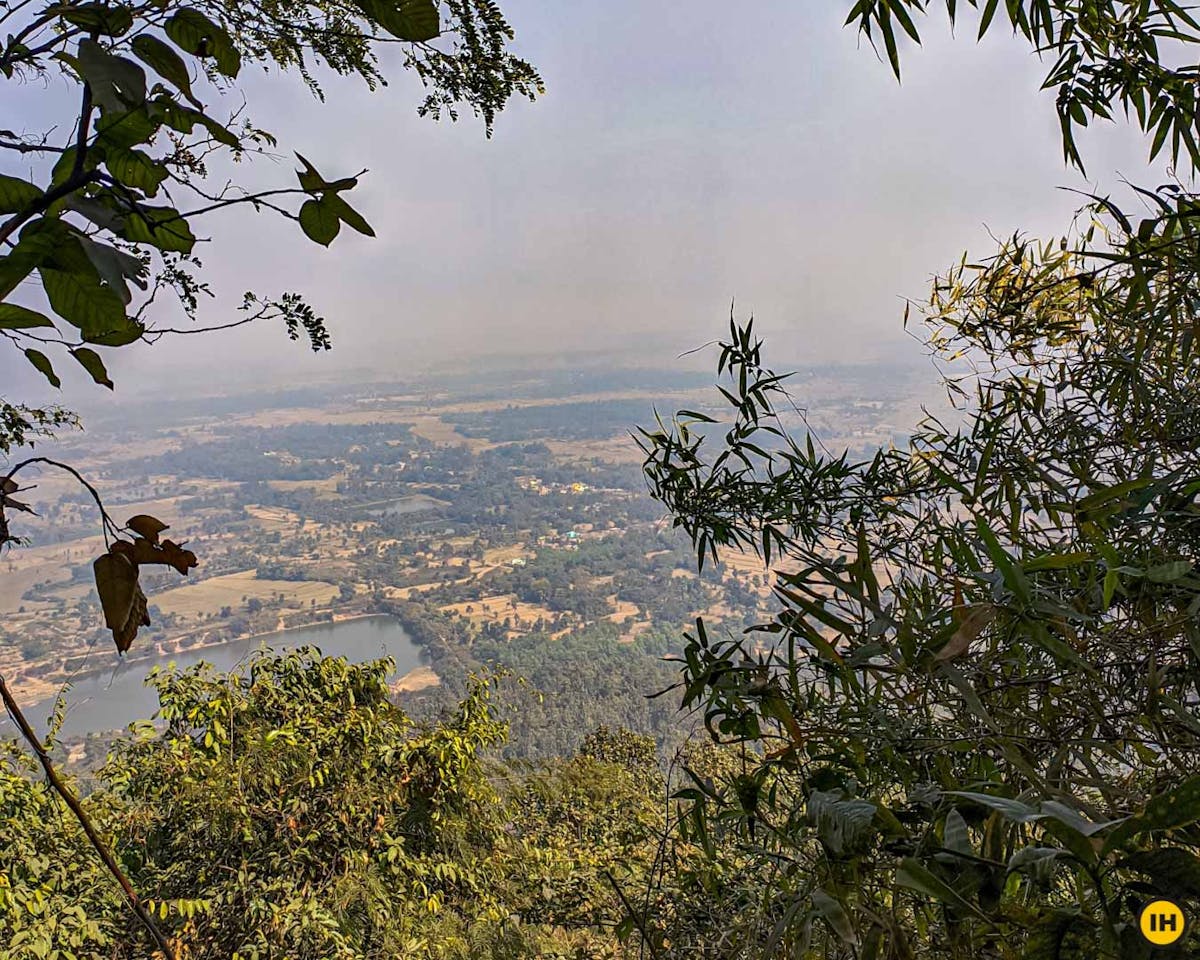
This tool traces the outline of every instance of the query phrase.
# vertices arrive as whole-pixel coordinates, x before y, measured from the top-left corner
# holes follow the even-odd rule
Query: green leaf
[[[1193,898],[1200,897],[1200,860],[1193,854],[1179,847],[1169,847],[1135,852],[1117,863],[1119,867],[1135,870],[1151,877],[1156,887],[1163,893],[1181,892]]]
[[[83,338],[87,342],[98,345],[115,347],[127,345],[141,338],[146,329],[142,323],[128,319],[123,327],[101,333],[86,333]]]
[[[87,347],[79,347],[69,351],[72,356],[80,363],[96,383],[108,387],[111,391],[114,386],[99,355],[93,350]]]
[[[236,78],[241,66],[240,55],[227,32],[200,12],[190,8],[181,8],[165,23],[164,30],[169,39],[185,52],[195,56],[214,58],[219,72],[231,79]]]
[[[103,150],[114,148],[129,148],[143,144],[148,144],[153,141],[161,124],[158,120],[150,116],[148,105],[143,105],[135,109],[119,113],[114,112],[101,117],[96,126],[96,134],[95,146],[89,154],[95,153],[95,147],[102,148],[98,156],[90,156],[88,161],[92,168],[103,156]]]
[[[116,292],[100,284],[98,276],[43,267],[39,271],[47,297],[54,312],[72,325],[85,332],[102,332],[113,329],[124,324],[125,316],[124,306]]]
[[[425,42],[436,38],[440,33],[440,20],[435,0],[359,0],[359,5],[366,15],[398,39],[413,42]]]
[[[302,206],[299,212],[299,222],[305,234],[315,242],[327,246],[335,239],[340,230],[340,219],[323,198],[319,200],[308,200]]]
[[[1085,837],[1090,837],[1106,829],[1124,822],[1124,819],[1110,821],[1094,822],[1086,819],[1074,809],[1057,801],[1046,801],[1040,804],[1040,809],[1043,814],[1061,823]]]
[[[104,36],[117,37],[126,33],[132,28],[133,18],[128,8],[121,6],[111,6],[101,3],[91,3],[77,4],[63,3],[51,7],[45,12],[56,14],[69,23]]]
[[[0,257],[0,298],[8,296],[36,268],[53,258],[56,252],[61,252],[69,245],[73,232],[69,226],[56,217],[44,216],[29,223],[22,229],[17,245],[6,256]]]
[[[44,315],[16,304],[0,303],[0,329],[23,329],[41,327],[54,327],[53,321]]]
[[[149,197],[155,196],[161,183],[168,175],[167,168],[139,150],[113,148],[106,152],[105,165],[113,177],[125,185],[142,191]]]
[[[174,209],[142,206],[127,215],[121,237],[135,243],[147,243],[163,251],[190,253],[195,243],[195,238],[186,220]]]
[[[139,107],[144,103],[146,95],[146,81],[144,71],[133,61],[111,54],[98,43],[90,39],[83,39],[78,46],[77,57],[72,58],[60,53],[59,58],[72,63],[90,87],[93,100],[105,113],[116,113]]]
[[[1091,554],[1084,552],[1042,555],[1025,562],[1022,568],[1027,572],[1033,572],[1051,569],[1065,569],[1087,563],[1091,558]]]
[[[1193,566],[1192,562],[1184,560],[1178,560],[1154,566],[1147,569],[1145,576],[1146,580],[1157,583],[1171,583],[1181,579],[1191,572]]]
[[[857,945],[858,939],[848,916],[841,903],[822,889],[818,888],[812,892],[812,901],[815,908],[828,923],[838,937],[846,944]]]
[[[198,109],[202,109],[202,105],[194,96],[191,89],[191,79],[186,65],[181,57],[168,45],[153,35],[140,33],[131,43],[132,52],[144,63],[173,85]]]
[[[296,156],[304,166],[304,170],[296,172],[301,186],[304,190],[314,193],[325,191],[338,191],[350,189],[357,185],[357,178],[344,178],[340,180],[331,182],[324,179],[310,162],[302,155],[297,152]]]
[[[116,292],[126,306],[130,303],[131,299],[126,280],[131,280],[142,289],[147,288],[146,280],[147,266],[142,260],[107,244],[81,237],[79,241],[90,262],[107,285]]]
[[[946,883],[937,877],[914,858],[904,858],[896,874],[896,883],[930,897],[950,906],[971,912],[981,919],[988,919],[982,912]]]
[[[61,381],[55,373],[49,360],[44,354],[37,350],[30,348],[23,352],[31,364],[40,372],[44,375],[51,385],[57,388],[61,388]]]
[[[83,196],[78,193],[72,193],[63,199],[63,208],[79,214],[104,230],[117,233],[121,228],[124,220],[112,207],[91,197]]]
[[[43,192],[35,185],[23,179],[0,174],[0,213],[18,213],[43,196]]]
[[[365,219],[344,200],[334,193],[325,193],[320,202],[339,219],[358,232],[369,237],[374,237],[375,233]]]
[[[1173,788],[1151,799],[1137,821],[1142,828],[1148,830],[1170,830],[1189,825],[1200,819],[1200,775],[1193,775]]]
[[[1087,512],[1112,501],[1123,498],[1129,494],[1141,490],[1155,482],[1152,477],[1142,477],[1100,489],[1079,500],[1075,506],[1076,511]]]
[[[973,847],[965,820],[957,809],[951,809],[945,820],[942,843],[944,848],[955,853],[973,856],[975,852]]]
[[[947,791],[946,795],[964,798],[999,812],[1008,820],[1019,823],[1029,823],[1044,819],[1046,815],[1024,803],[1010,798],[965,791]]]
[[[212,138],[226,146],[236,148],[240,146],[240,139],[227,128],[201,111],[193,109],[164,97],[153,100],[151,104],[155,116],[160,118],[168,126],[181,133],[190,134],[197,123],[205,127]]]
[[[1058,848],[1052,847],[1022,847],[1014,852],[1007,865],[1006,869],[1008,873],[1018,872],[1031,873],[1039,876],[1053,860],[1063,857],[1066,852]]]

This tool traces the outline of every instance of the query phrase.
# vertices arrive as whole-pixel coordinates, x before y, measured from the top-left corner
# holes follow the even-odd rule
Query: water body
[[[143,682],[152,668],[174,662],[181,669],[205,662],[212,664],[220,671],[236,670],[244,665],[250,653],[264,646],[280,653],[307,645],[318,647],[326,656],[342,656],[355,663],[391,656],[396,663],[396,677],[405,675],[422,664],[422,652],[394,617],[374,616],[341,622],[318,624],[190,651],[128,662],[77,678],[67,696],[69,707],[61,735],[72,736],[122,728],[137,719],[150,719],[157,707],[157,693]],[[54,702],[49,699],[24,711],[37,730],[43,731]],[[6,718],[0,725],[0,730],[10,725]]]
[[[374,517],[403,515],[428,511],[443,505],[442,501],[423,495],[414,495],[395,500],[382,502],[375,506],[368,505],[367,515]]]

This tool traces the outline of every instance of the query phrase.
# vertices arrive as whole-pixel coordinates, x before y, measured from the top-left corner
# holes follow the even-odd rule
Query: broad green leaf
[[[301,186],[304,190],[314,193],[325,191],[339,191],[351,189],[357,185],[357,178],[345,178],[331,182],[324,179],[310,162],[302,155],[297,152],[296,156],[304,166],[304,170],[296,172]]]
[[[1047,816],[1061,823],[1085,837],[1090,837],[1104,830],[1124,822],[1124,819],[1109,821],[1097,822],[1089,821],[1074,809],[1057,801],[1045,801],[1039,805],[1041,812]]]
[[[232,148],[239,148],[241,140],[226,127],[204,113],[165,97],[161,97],[151,101],[151,108],[154,116],[171,128],[181,133],[190,134],[197,124],[204,126],[215,141]]]
[[[72,230],[57,217],[44,216],[27,224],[21,231],[17,245],[6,256],[0,257],[0,297],[6,297],[37,268],[53,258],[56,252],[60,252],[71,242]]]
[[[1014,852],[1007,865],[1007,872],[1021,872],[1039,875],[1046,869],[1046,865],[1066,855],[1066,851],[1053,847],[1022,847]]]
[[[366,220],[345,201],[339,196],[333,193],[325,193],[320,202],[326,206],[336,217],[358,232],[369,237],[374,237],[375,233]]]
[[[62,200],[64,209],[77,213],[105,231],[116,232],[120,230],[124,219],[114,210],[110,206],[90,197],[82,196],[77,193],[72,193]]]
[[[974,855],[974,850],[966,823],[964,819],[957,809],[951,809],[945,820],[942,843],[944,848],[953,852],[968,855]]]
[[[185,7],[176,11],[165,24],[164,30],[169,39],[187,53],[201,58],[210,57],[214,58],[218,71],[230,79],[236,78],[241,66],[240,55],[227,32],[197,10]]]
[[[103,346],[124,346],[137,340],[147,331],[142,323],[127,318],[126,324],[122,327],[100,333],[86,333],[83,338],[86,342]]]
[[[1136,821],[1143,829],[1156,831],[1176,829],[1200,821],[1200,775],[1193,775],[1169,790],[1151,799]]]
[[[133,25],[133,19],[129,9],[123,6],[111,6],[101,3],[88,3],[80,4],[62,3],[48,8],[47,12],[56,14],[72,25],[82,27],[90,32],[94,32],[104,36],[116,37],[127,33]]]
[[[986,921],[986,917],[981,911],[945,882],[941,880],[914,858],[910,857],[904,859],[896,873],[896,883],[900,885],[928,896],[949,906],[968,911]]]
[[[360,6],[368,17],[398,39],[413,42],[425,42],[435,38],[441,33],[439,15],[435,0],[357,0]]]
[[[1191,561],[1179,560],[1153,566],[1146,570],[1145,579],[1157,583],[1170,583],[1178,581],[1191,572],[1193,565]]]
[[[161,122],[151,116],[149,105],[143,105],[133,110],[110,113],[100,118],[96,125],[96,145],[104,150],[111,148],[127,148],[152,143],[158,131]],[[102,151],[98,157],[93,158],[92,165],[104,155]]]
[[[821,888],[817,888],[812,893],[812,901],[815,908],[818,912],[828,923],[838,937],[845,943],[852,945],[857,945],[858,939],[848,915],[840,902]]]
[[[1019,823],[1031,823],[1045,818],[1045,814],[1022,802],[1010,798],[965,791],[947,791],[946,795],[964,798],[999,812],[1008,820]]]
[[[308,200],[301,207],[299,214],[299,222],[305,234],[315,242],[327,246],[335,239],[340,230],[340,219],[334,210],[323,199],[319,200]]]
[[[110,53],[96,41],[85,39],[80,41],[73,64],[90,87],[94,102],[106,113],[120,113],[142,106],[146,96],[146,81],[144,71],[133,61]],[[65,60],[67,55],[59,55]]]
[[[47,297],[54,312],[81,331],[99,333],[108,331],[124,325],[125,317],[124,305],[116,292],[100,284],[97,276],[42,267],[39,271]]]
[[[163,251],[190,253],[195,243],[195,238],[186,220],[171,208],[155,208],[143,206],[128,214],[121,234],[123,238],[135,243],[147,243]]]
[[[27,208],[35,201],[43,196],[43,191],[33,184],[20,178],[4,175],[0,175],[0,213],[6,214],[19,212]]]
[[[1182,893],[1189,897],[1200,898],[1200,860],[1192,853],[1179,847],[1165,847],[1160,849],[1140,851],[1131,854],[1119,862],[1119,867],[1135,870],[1150,877],[1160,891],[1166,893]]]
[[[100,357],[95,351],[87,347],[80,347],[68,351],[89,374],[96,383],[107,387],[111,390],[115,387]]]
[[[31,348],[24,350],[25,356],[34,367],[45,376],[52,386],[59,389],[61,386],[61,381],[55,373],[49,360],[42,352]]]
[[[127,186],[140,190],[150,197],[155,196],[161,183],[168,175],[168,169],[140,150],[113,148],[106,152],[105,165],[114,178]]]
[[[0,303],[0,329],[22,329],[54,326],[53,321],[44,315],[16,304]]]
[[[190,103],[198,109],[203,109],[202,104],[194,97],[191,87],[191,79],[185,62],[170,46],[151,34],[141,34],[132,41],[131,48],[133,53],[144,63],[178,89]]]
[[[112,246],[87,238],[80,238],[79,241],[88,259],[108,286],[116,292],[126,306],[130,303],[131,298],[126,281],[131,280],[142,289],[146,288],[147,266],[142,260]]]

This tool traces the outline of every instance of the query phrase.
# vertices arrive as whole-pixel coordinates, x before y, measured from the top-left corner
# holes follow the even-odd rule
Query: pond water
[[[354,663],[391,656],[396,664],[396,676],[402,676],[422,664],[422,652],[395,618],[380,615],[333,623],[318,624],[190,651],[128,662],[76,678],[67,696],[69,708],[62,730],[62,736],[82,735],[91,732],[120,729],[136,719],[149,719],[157,706],[157,695],[144,681],[151,668],[173,662],[182,669],[203,661],[212,664],[221,672],[240,668],[253,650],[266,646],[277,652],[309,645],[318,647],[326,656],[343,656]],[[39,732],[44,731],[54,701],[48,700],[25,709],[28,720]],[[0,730],[12,725],[5,717],[0,726]]]
[[[442,502],[434,498],[419,494],[390,501],[384,501],[374,505],[367,505],[366,514],[373,517],[404,515],[432,510],[438,506],[442,505]]]

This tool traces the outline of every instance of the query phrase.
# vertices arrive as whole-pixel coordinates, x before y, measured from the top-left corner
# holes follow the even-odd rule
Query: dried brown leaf
[[[127,625],[134,614],[137,596],[141,594],[137,566],[121,552],[110,552],[95,559],[93,566],[97,590],[105,617],[106,626],[112,630],[119,650],[124,653],[132,639],[132,635],[127,636],[124,647],[122,642],[127,630]]]
[[[159,534],[170,527],[151,515],[135,515],[128,520],[126,526],[136,534],[153,544],[158,542]]]
[[[947,661],[965,654],[987,625],[995,619],[996,613],[995,607],[990,604],[983,604],[968,608],[960,624],[948,643],[936,654],[935,660],[939,662]]]

